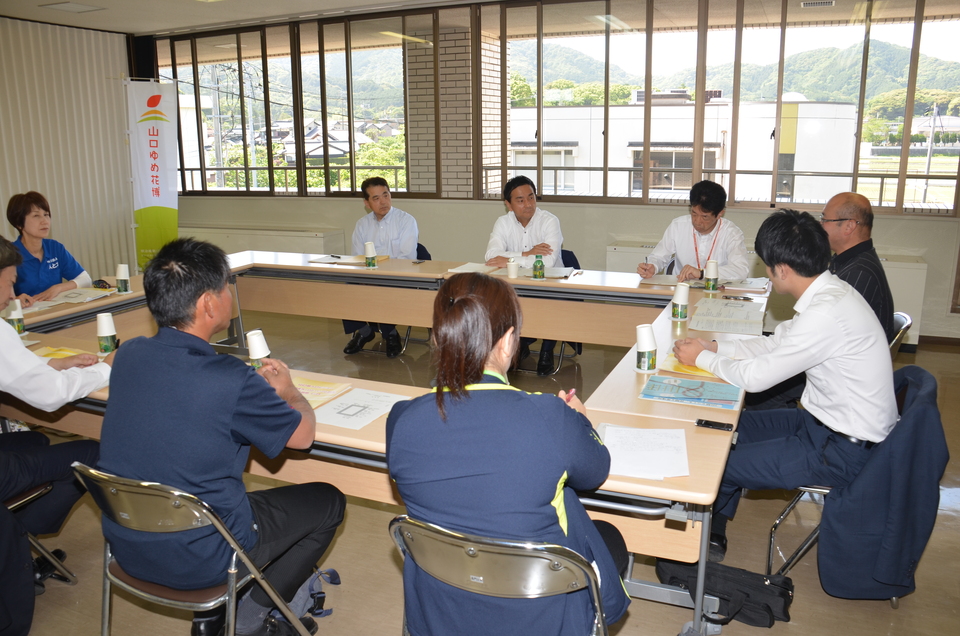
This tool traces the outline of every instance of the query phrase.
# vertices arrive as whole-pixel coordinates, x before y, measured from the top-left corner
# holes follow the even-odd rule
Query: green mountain
[[[589,82],[602,82],[604,78],[604,66],[602,62],[580,52],[565,46],[547,41],[543,46],[544,70],[544,84],[560,79],[567,79],[579,84]],[[510,71],[519,73],[533,86],[536,82],[536,40],[516,40],[510,42]],[[610,80],[612,84],[643,85],[643,68],[633,69],[636,74],[630,73],[613,64],[610,69]]]
[[[857,102],[862,54],[862,43],[845,49],[823,48],[790,56],[785,60],[784,75],[784,92],[798,92],[815,101]],[[884,93],[906,87],[909,63],[910,49],[881,41],[871,41],[866,92],[867,100]],[[941,60],[920,54],[918,87],[960,92],[960,63]],[[772,99],[776,93],[778,64],[758,65],[743,63],[741,75],[741,98],[745,100]],[[723,90],[725,97],[732,93],[733,63],[707,67],[707,88]],[[654,86],[667,89],[682,85],[693,86],[695,82],[695,69],[688,69],[676,74],[654,78]]]

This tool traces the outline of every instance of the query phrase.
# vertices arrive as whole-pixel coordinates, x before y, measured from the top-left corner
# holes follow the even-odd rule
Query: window
[[[777,0],[533,0],[403,11],[181,36],[156,41],[161,80],[178,82],[181,98],[181,190],[191,192],[315,196],[351,195],[366,176],[384,176],[395,191],[423,197],[499,198],[503,182],[518,173],[529,174],[547,199],[684,205],[690,185],[704,178],[721,182],[736,205],[763,209],[785,205],[816,210],[835,192],[854,189],[870,198],[881,212],[955,215],[960,164],[960,49],[953,44],[960,27],[960,10],[949,0],[880,3],[851,0],[806,3]]]

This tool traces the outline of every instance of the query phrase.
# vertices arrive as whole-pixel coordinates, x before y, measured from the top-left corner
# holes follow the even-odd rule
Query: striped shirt
[[[894,303],[884,270],[872,242],[871,238],[832,257],[829,270],[857,290],[864,298],[876,314],[886,335],[888,342],[892,341],[895,331],[893,315],[894,311]]]

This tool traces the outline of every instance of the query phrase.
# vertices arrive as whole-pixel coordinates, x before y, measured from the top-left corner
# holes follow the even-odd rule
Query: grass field
[[[954,156],[935,156],[931,158],[930,174],[951,177],[947,179],[939,179],[911,178],[911,175],[921,175],[926,173],[926,157],[909,157],[904,199],[904,204],[908,206],[953,207],[957,183],[957,170],[960,157]],[[900,157],[861,157],[859,170],[861,174],[858,184],[857,191],[874,201],[880,201],[881,180],[883,187],[883,204],[894,205],[896,196],[897,180],[900,164]],[[861,173],[889,173],[889,177],[866,176]],[[923,197],[925,184],[927,188],[926,202]]]

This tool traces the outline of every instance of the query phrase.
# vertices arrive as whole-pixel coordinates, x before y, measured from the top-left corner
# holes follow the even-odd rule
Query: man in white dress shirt
[[[352,254],[364,255],[364,243],[373,241],[378,255],[388,255],[392,258],[413,260],[417,258],[418,227],[415,218],[393,206],[388,184],[382,177],[367,178],[361,185],[365,206],[372,211],[357,221],[352,238]],[[402,344],[395,325],[354,321],[344,321],[345,332],[354,334],[344,349],[345,354],[354,354],[358,352],[380,332],[386,344],[386,355],[391,358],[399,356]]]
[[[637,267],[637,271],[643,278],[649,278],[666,268],[675,254],[675,270],[679,282],[702,279],[707,260],[718,261],[719,279],[740,280],[748,275],[749,270],[743,233],[736,225],[724,217],[726,202],[726,194],[722,185],[709,181],[701,181],[693,186],[690,192],[690,214],[675,219],[668,227],[661,240],[646,261]]]
[[[537,207],[536,185],[526,176],[517,176],[507,182],[503,190],[507,213],[497,219],[490,237],[485,255],[486,265],[504,268],[511,258],[525,268],[533,267],[537,255],[541,255],[545,268],[562,266],[561,253],[562,237],[559,220],[555,215]],[[543,340],[537,368],[538,375],[545,376],[553,372],[555,340]],[[529,346],[535,339],[521,338],[520,360],[530,355]]]
[[[677,341],[673,352],[682,364],[694,364],[749,392],[762,391],[804,370],[808,380],[802,396],[803,409],[775,409],[743,412],[739,420],[737,444],[730,454],[714,509],[714,524],[711,535],[711,560],[720,560],[726,546],[725,523],[736,511],[741,489],[793,489],[805,485],[843,486],[851,482],[865,464],[874,445],[884,440],[898,420],[891,360],[886,336],[872,308],[855,289],[828,271],[830,248],[826,231],[812,215],[784,209],[766,218],[757,235],[756,247],[776,291],[796,297],[794,318],[778,325],[773,336],[720,342],[691,339]]]
[[[47,437],[38,431],[0,433],[0,502],[14,497],[48,481],[54,486],[49,493],[14,513],[0,505],[0,580],[5,591],[0,596],[0,633],[16,635],[28,633],[32,620],[35,595],[44,592],[43,579],[53,573],[53,566],[43,556],[31,563],[31,551],[24,531],[36,534],[58,533],[74,504],[85,491],[74,478],[71,465],[74,460],[94,466],[99,455],[99,444],[91,439],[50,445]],[[83,354],[61,359],[44,359],[25,348],[16,330],[4,320],[0,320],[0,390],[44,411],[51,412],[108,384],[113,354],[100,364],[94,354]],[[22,257],[14,245],[0,235],[0,311],[14,299],[14,284]]]

